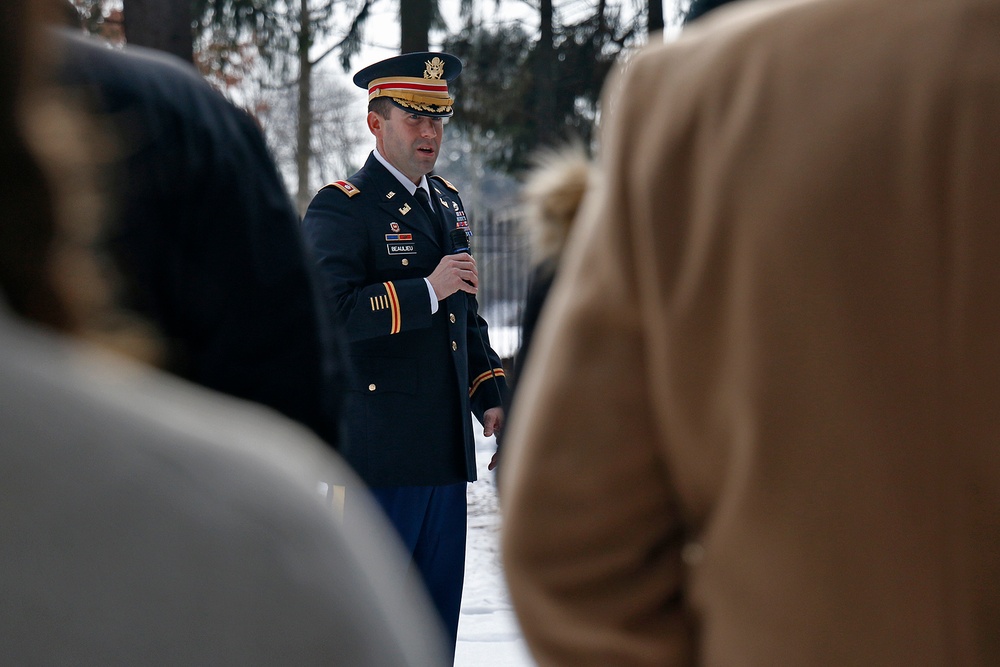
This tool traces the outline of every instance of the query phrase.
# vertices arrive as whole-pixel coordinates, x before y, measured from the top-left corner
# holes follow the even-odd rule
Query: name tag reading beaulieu
[[[388,254],[393,255],[416,254],[415,247],[413,244],[387,244],[387,248]]]

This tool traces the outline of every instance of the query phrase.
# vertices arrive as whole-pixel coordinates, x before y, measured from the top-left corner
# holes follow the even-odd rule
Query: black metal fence
[[[480,286],[478,297],[480,312],[489,325],[490,339],[493,347],[505,361],[506,366],[520,346],[520,325],[530,266],[530,258],[528,244],[516,216],[489,211],[484,215],[473,219],[471,225],[473,230],[472,249],[477,261],[480,278]]]

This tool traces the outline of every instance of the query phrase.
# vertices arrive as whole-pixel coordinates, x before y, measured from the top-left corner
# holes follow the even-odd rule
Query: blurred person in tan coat
[[[790,0],[733,3],[690,25],[676,43],[647,48],[608,86],[601,166],[606,185],[585,199],[537,333],[505,446],[503,555],[512,598],[528,643],[540,665],[1000,665],[1000,146],[1000,3],[996,0]]]

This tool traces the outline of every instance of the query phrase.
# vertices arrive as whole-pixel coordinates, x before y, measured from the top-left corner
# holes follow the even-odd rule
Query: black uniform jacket
[[[489,344],[486,322],[478,315],[476,298],[461,291],[440,302],[438,311],[432,316],[426,280],[450,248],[447,231],[469,224],[456,188],[437,176],[430,177],[431,201],[442,221],[432,222],[417,201],[393,175],[371,155],[363,168],[348,180],[333,183],[320,190],[311,203],[303,221],[304,233],[318,263],[325,298],[331,309],[346,326],[353,372],[345,398],[345,442],[341,451],[365,481],[372,486],[438,485],[475,480],[476,472],[472,412],[481,420],[486,409],[500,405],[506,391],[501,362]]]

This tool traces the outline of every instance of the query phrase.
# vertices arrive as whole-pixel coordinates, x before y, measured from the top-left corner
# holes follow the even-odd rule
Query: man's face
[[[376,111],[369,112],[368,119],[369,130],[376,136],[376,146],[383,157],[415,183],[432,170],[439,154],[443,130],[443,119],[409,113],[393,105],[388,119],[382,118]]]

